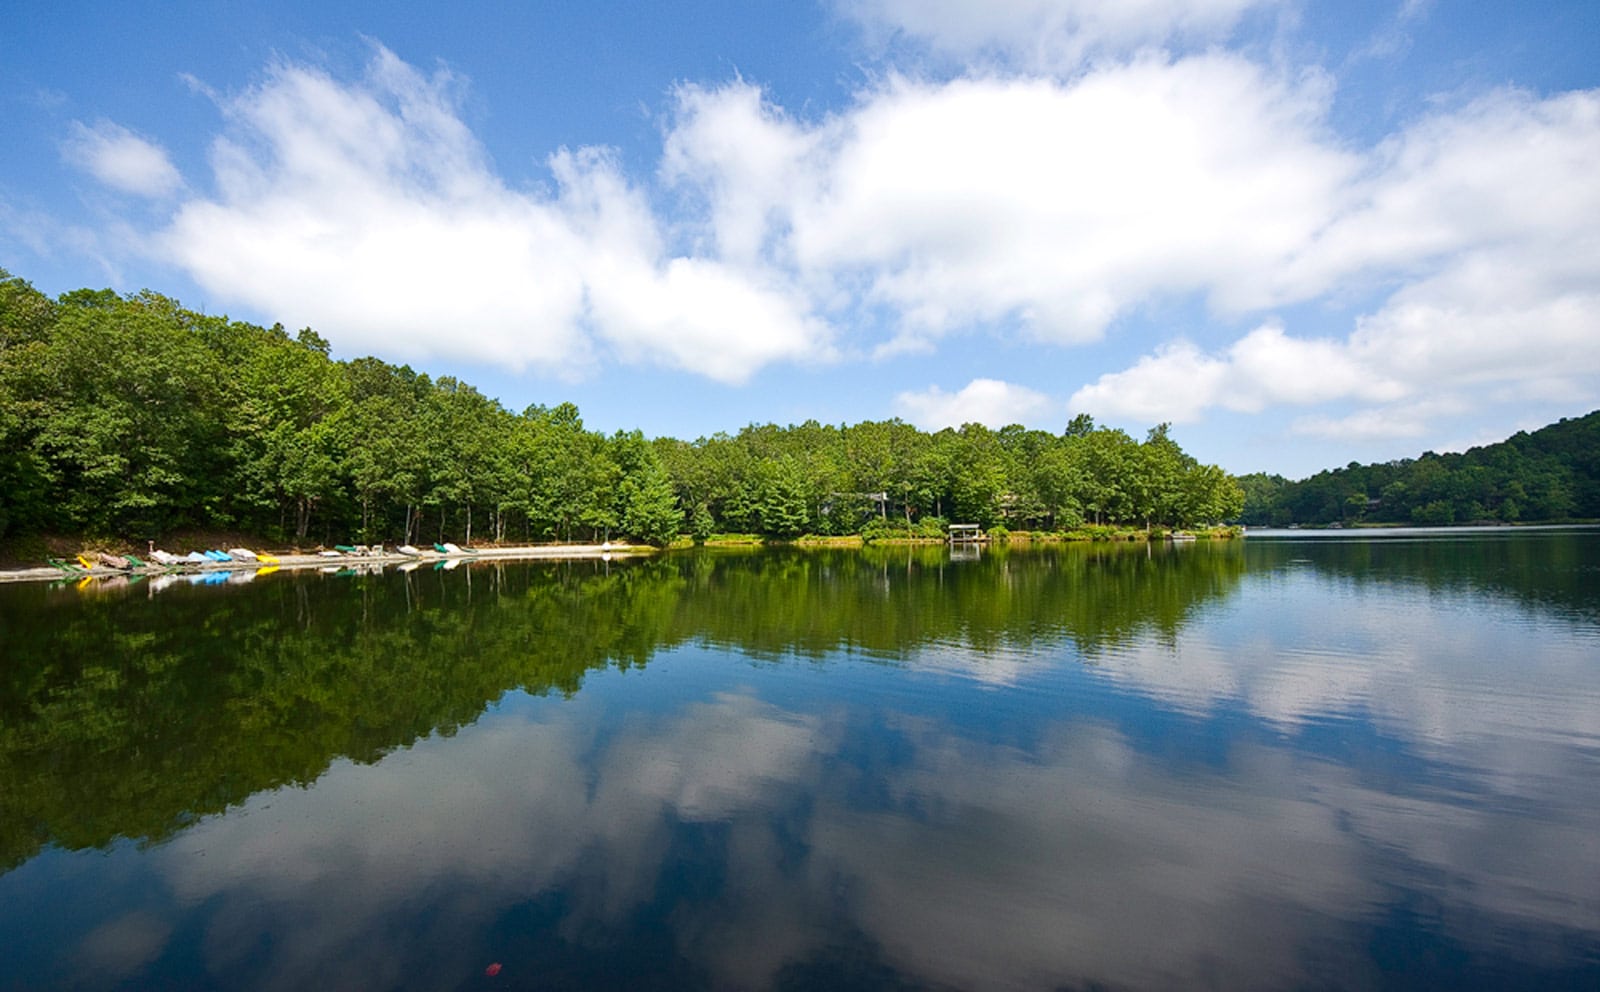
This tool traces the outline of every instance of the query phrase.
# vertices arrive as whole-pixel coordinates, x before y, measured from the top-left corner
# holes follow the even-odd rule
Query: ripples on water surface
[[[943,551],[673,556],[656,562],[505,565],[370,575],[271,575],[246,584],[0,589],[0,988],[245,988],[1597,988],[1600,984],[1600,548],[1595,532],[1317,538],[1300,534],[1194,547],[1073,547],[948,561]]]

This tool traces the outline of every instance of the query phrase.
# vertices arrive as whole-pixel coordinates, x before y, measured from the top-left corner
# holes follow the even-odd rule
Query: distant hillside
[[[1259,473],[1239,478],[1247,496],[1242,521],[1249,525],[1392,523],[1434,525],[1482,521],[1507,522],[1552,521],[1600,518],[1600,410],[1579,418],[1565,419],[1531,433],[1521,432],[1502,442],[1454,454],[1425,453],[1418,458],[1325,471],[1299,482]]]

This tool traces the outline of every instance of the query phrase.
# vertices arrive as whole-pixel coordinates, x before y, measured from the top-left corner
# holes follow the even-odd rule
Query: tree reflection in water
[[[1173,987],[1581,982],[1600,962],[1599,856],[1589,840],[1600,804],[1592,714],[1600,710],[1590,602],[1512,595],[1504,566],[1420,581],[1416,562],[1352,564],[1350,552],[1234,545],[1068,547],[949,563],[941,550],[680,555],[647,562],[532,564],[358,576],[269,576],[247,586],[128,588],[89,598],[68,589],[0,590],[5,631],[0,764],[6,865],[0,902],[55,922],[39,931],[16,909],[0,912],[0,931],[17,949],[0,982],[111,987],[123,981],[240,987],[467,987],[502,961],[501,982],[549,987]],[[95,865],[57,851],[104,848]]]

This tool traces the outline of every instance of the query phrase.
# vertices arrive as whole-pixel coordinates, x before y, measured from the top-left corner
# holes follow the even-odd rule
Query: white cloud
[[[1207,355],[1184,343],[1168,345],[1078,391],[1072,403],[1095,413],[1193,421],[1211,407],[1252,412],[1278,405],[1309,405],[1345,399],[1376,405],[1342,417],[1310,416],[1297,422],[1296,433],[1355,438],[1419,436],[1439,414],[1459,412],[1459,405],[1420,402],[1443,391],[1477,387],[1485,400],[1519,394],[1518,383],[1539,382],[1550,395],[1593,396],[1600,371],[1600,242],[1593,237],[1591,217],[1600,216],[1600,185],[1592,177],[1592,163],[1600,158],[1600,92],[1576,93],[1540,100],[1515,92],[1498,94],[1420,122],[1375,152],[1369,176],[1350,191],[1349,205],[1283,267],[1263,270],[1256,295],[1235,301],[1246,309],[1323,296],[1347,280],[1402,280],[1379,309],[1358,317],[1347,339],[1310,341],[1265,328],[1251,332],[1220,355]]]
[[[217,196],[183,203],[160,241],[171,256],[212,292],[326,331],[344,351],[372,350],[409,359],[448,357],[579,375],[601,359],[666,365],[737,383],[770,361],[822,359],[829,354],[828,327],[807,314],[805,299],[779,285],[731,270],[714,258],[674,257],[645,196],[625,179],[613,157],[598,149],[560,150],[548,161],[557,187],[542,194],[511,189],[495,174],[483,150],[456,114],[449,75],[427,78],[381,49],[364,80],[347,86],[307,66],[277,65],[260,86],[223,103],[233,128],[212,150]]]
[[[1028,388],[996,380],[979,378],[953,394],[944,393],[937,385],[919,393],[901,392],[895,399],[895,412],[917,426],[930,431],[977,422],[995,428],[1017,423],[1036,423],[1057,405],[1049,397]]]
[[[117,124],[101,121],[91,127],[78,122],[73,123],[70,135],[62,147],[63,155],[69,163],[89,173],[97,180],[120,191],[155,198],[171,195],[183,185],[182,177],[162,147]]]
[[[923,339],[978,325],[1020,323],[1027,336],[1065,344],[1097,339],[1113,321],[1155,298],[1200,292],[1224,306],[1249,295],[1260,273],[1278,268],[1316,233],[1358,163],[1318,140],[1327,89],[1320,79],[1288,83],[1239,58],[1215,55],[1169,63],[1155,57],[1097,72],[1070,85],[1027,79],[965,79],[942,85],[892,79],[847,114],[820,126],[811,182],[794,183],[787,214],[796,264],[808,278],[823,273],[864,283],[863,299],[898,314],[902,334]]]
[[[1378,401],[1394,399],[1406,393],[1406,387],[1358,361],[1341,342],[1289,338],[1278,324],[1269,322],[1237,341],[1221,356],[1208,355],[1186,340],[1165,345],[1127,370],[1103,375],[1093,384],[1080,388],[1069,401],[1070,408],[1104,416],[1181,423],[1197,421],[1212,406],[1249,413],[1284,404],[1305,405],[1350,398]]]
[[[1290,428],[1291,434],[1337,440],[1375,440],[1419,437],[1426,433],[1426,422],[1417,417],[1397,415],[1395,410],[1384,408],[1372,408],[1342,417],[1315,415],[1296,418]]]
[[[1203,411],[1218,402],[1228,370],[1225,361],[1205,355],[1190,342],[1178,341],[1161,347],[1154,354],[1141,357],[1133,367],[1124,371],[1102,375],[1097,382],[1079,389],[1067,402],[1070,409],[1104,416],[1184,423],[1197,419]]]
[[[1504,390],[1534,380],[1569,395],[1594,395],[1599,372],[1600,248],[1587,219],[1600,215],[1600,186],[1589,175],[1600,156],[1600,93],[1496,93],[1420,120],[1370,150],[1355,149],[1328,130],[1332,81],[1317,72],[1295,75],[1219,51],[1179,58],[1152,52],[1092,65],[1068,78],[975,74],[940,83],[889,75],[828,116],[802,120],[744,81],[675,89],[654,189],[626,177],[617,156],[592,148],[551,154],[551,186],[531,191],[505,182],[456,110],[457,79],[423,75],[380,48],[364,78],[348,84],[304,65],[278,64],[257,87],[220,101],[230,127],[212,146],[214,193],[185,199],[154,243],[216,296],[324,330],[344,352],[370,350],[411,361],[441,357],[579,375],[603,362],[664,365],[736,384],[771,364],[931,350],[943,336],[978,330],[1063,345],[1093,340],[1153,308],[1197,300],[1222,317],[1260,320],[1276,308],[1389,294],[1340,337],[1304,338],[1270,320],[1216,352],[1174,340],[1077,391],[1075,407],[1148,420],[1194,421],[1215,407],[1243,412],[1334,403],[1386,409],[1447,387]],[[160,149],[112,125],[82,130],[72,155],[107,182],[153,194],[182,184]],[[1154,39],[1227,28],[1252,3],[1146,4]],[[930,422],[980,402],[970,386],[959,395],[907,394],[900,404]],[[1045,17],[1042,5],[1001,7],[993,31]],[[1044,398],[1009,388],[996,417],[1037,408]],[[1317,431],[1372,422],[1360,410],[1302,422]],[[948,3],[916,14],[954,25],[968,8]],[[1088,23],[1088,7],[1067,3],[1048,17]]]
[[[743,265],[758,263],[774,238],[781,208],[798,182],[805,181],[805,161],[817,139],[766,101],[758,87],[739,82],[715,90],[686,84],[675,91],[675,117],[665,137],[661,173],[665,182],[698,192],[704,198],[715,251],[723,259]]]
[[[1265,291],[1246,305],[1268,305],[1316,296],[1354,276],[1375,274],[1379,279],[1409,279],[1449,270],[1454,262],[1493,254],[1502,265],[1495,279],[1512,289],[1592,287],[1597,253],[1588,218],[1600,214],[1600,184],[1593,181],[1591,164],[1600,152],[1600,91],[1573,92],[1542,99],[1512,90],[1492,93],[1458,109],[1441,111],[1383,142],[1368,155],[1364,178],[1345,191],[1340,209],[1290,263],[1259,282]]]
[[[717,245],[734,260],[763,258],[793,266],[793,276],[825,309],[884,308],[897,326],[891,353],[973,326],[1018,323],[1030,337],[1062,344],[1096,339],[1118,318],[1157,297],[1200,292],[1225,308],[1254,295],[1262,273],[1281,268],[1319,232],[1359,168],[1359,159],[1329,145],[1321,136],[1329,85],[1315,74],[1289,81],[1238,57],[1217,54],[1171,62],[1152,55],[1065,83],[1041,79],[988,77],[929,84],[895,76],[858,96],[855,106],[824,120],[802,125],[767,104],[749,83],[682,91],[667,137],[667,177],[704,197]]]
[[[1249,10],[1276,6],[1279,0],[1121,0],[1115,3],[1092,0],[867,0],[848,6],[844,13],[860,22],[871,34],[908,37],[939,53],[965,60],[996,55],[1008,62],[1038,68],[1068,68],[1093,55],[1121,53],[1148,46],[1180,42],[1205,42],[1225,37]]]

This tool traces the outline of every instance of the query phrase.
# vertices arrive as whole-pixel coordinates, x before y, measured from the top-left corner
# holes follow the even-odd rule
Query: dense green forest
[[[186,529],[232,530],[300,544],[346,541],[635,539],[662,544],[679,535],[736,532],[785,537],[913,530],[938,534],[945,519],[1018,529],[1064,530],[1089,525],[1182,527],[1236,517],[1244,500],[1234,478],[1187,455],[1161,424],[1142,441],[1079,416],[1060,435],[1013,426],[996,431],[976,424],[929,434],[897,420],[834,427],[813,421],[797,426],[758,425],[693,441],[588,431],[573,404],[533,405],[517,414],[454,377],[432,377],[370,357],[335,362],[325,341],[309,328],[295,334],[190,311],[160,294],[79,290],[51,299],[0,269],[0,538],[41,532],[144,540]]]
[[[1566,419],[1531,433],[1520,432],[1505,441],[1454,454],[1425,453],[1418,458],[1368,465],[1352,464],[1293,483],[1276,475],[1254,474],[1239,479],[1246,494],[1242,522],[1251,525],[1393,523],[1397,524],[1442,525],[1481,522],[1558,521],[1600,518],[1600,410],[1579,418]]]

